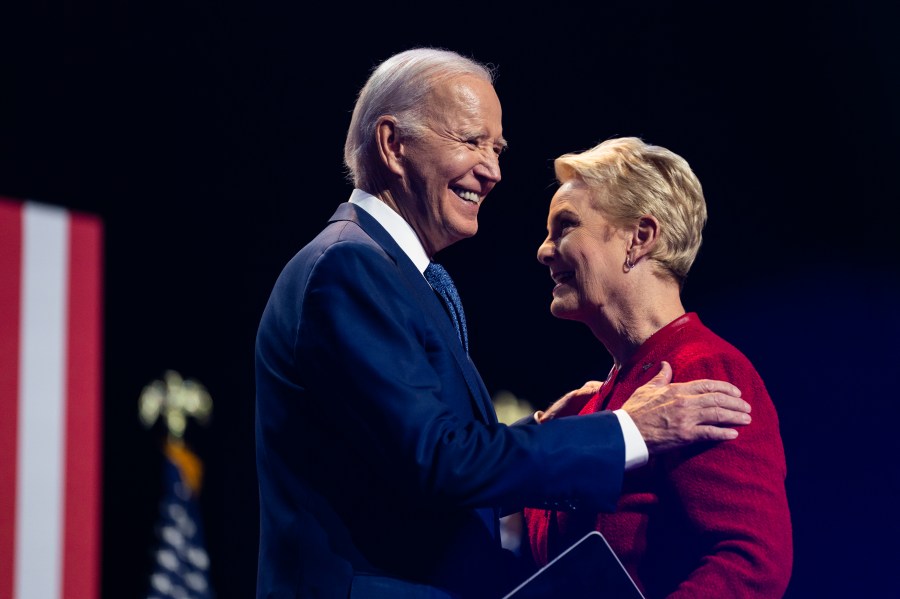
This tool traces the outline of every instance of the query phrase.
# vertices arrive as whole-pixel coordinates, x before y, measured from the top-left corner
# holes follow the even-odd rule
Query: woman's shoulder
[[[748,392],[753,390],[755,396],[761,392],[767,397],[767,393],[761,376],[749,358],[737,347],[711,330],[697,318],[689,326],[685,327],[678,341],[669,349],[669,357],[665,358],[673,367],[673,382],[681,382],[703,378],[726,380]]]

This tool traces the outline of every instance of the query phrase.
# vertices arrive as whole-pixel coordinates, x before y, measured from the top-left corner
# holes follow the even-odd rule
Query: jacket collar
[[[467,383],[473,402],[484,421],[488,423],[496,423],[496,417],[486,388],[473,363],[459,341],[458,334],[446,312],[443,303],[408,256],[383,226],[364,210],[353,204],[346,202],[339,205],[329,222],[346,221],[354,222],[379,245],[397,266],[404,278],[406,286],[412,291],[430,321],[439,328]]]

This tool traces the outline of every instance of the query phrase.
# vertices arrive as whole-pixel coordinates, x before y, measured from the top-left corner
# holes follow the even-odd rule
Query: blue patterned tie
[[[468,341],[465,317],[460,297],[454,284],[449,274],[444,267],[437,263],[431,261],[424,271],[425,278],[442,299],[456,328],[464,349],[468,354]]]

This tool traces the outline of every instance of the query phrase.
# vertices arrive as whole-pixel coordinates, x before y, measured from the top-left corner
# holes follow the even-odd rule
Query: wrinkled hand
[[[750,424],[750,405],[740,398],[740,390],[728,382],[704,379],[682,383],[670,383],[672,375],[671,366],[663,360],[659,373],[650,381],[636,390],[623,407],[635,423],[646,443],[651,455],[687,445],[699,441],[714,441],[735,439],[738,435],[737,430],[728,427]]]
[[[598,381],[588,381],[580,388],[567,393],[555,402],[545,411],[539,411],[534,415],[538,422],[542,423],[556,418],[578,414],[579,412],[589,400],[600,388],[602,383]]]

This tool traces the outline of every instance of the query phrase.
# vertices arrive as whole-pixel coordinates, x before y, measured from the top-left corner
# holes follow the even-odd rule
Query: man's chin
[[[477,221],[471,224],[467,223],[465,227],[459,227],[454,230],[452,236],[454,240],[450,243],[455,243],[464,239],[467,239],[475,236],[478,231],[478,224]]]

